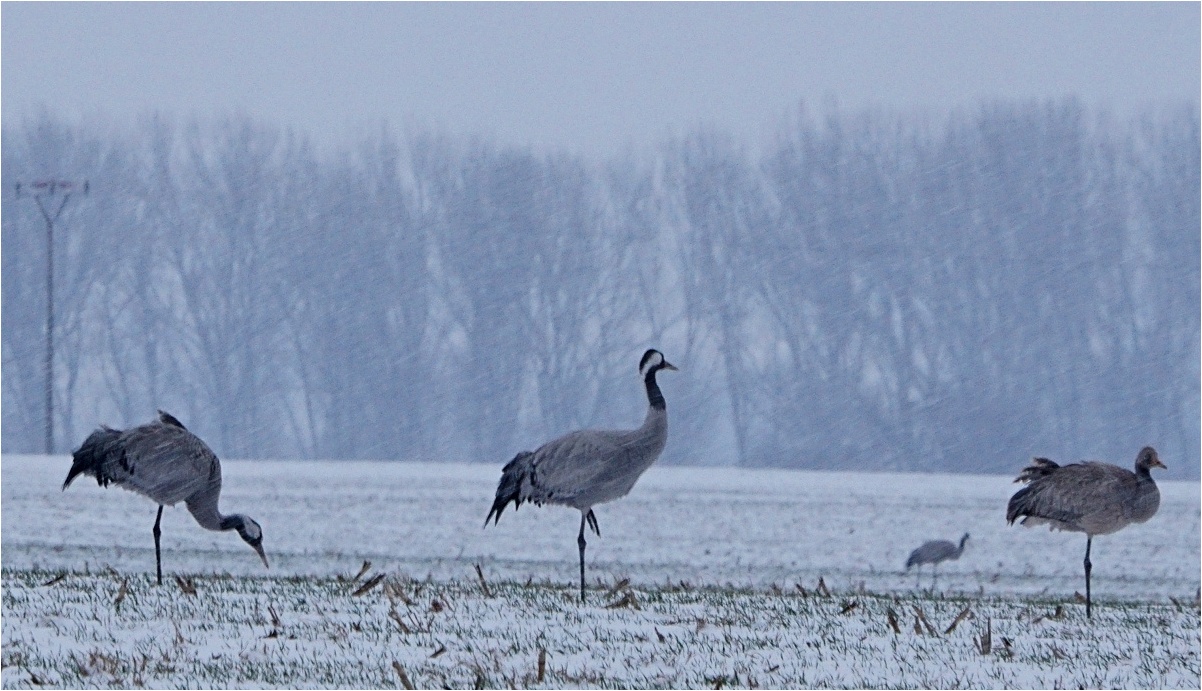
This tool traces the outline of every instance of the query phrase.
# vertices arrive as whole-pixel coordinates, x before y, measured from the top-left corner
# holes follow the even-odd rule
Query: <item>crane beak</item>
[[[1154,467],[1162,468],[1167,470],[1167,466],[1160,461],[1159,458],[1155,458],[1149,466]]]
[[[666,370],[679,371],[677,367],[669,363],[665,360],[663,363],[662,368]]]
[[[266,568],[270,568],[268,562],[267,558],[263,549],[261,543],[252,545],[255,550],[262,560]]]

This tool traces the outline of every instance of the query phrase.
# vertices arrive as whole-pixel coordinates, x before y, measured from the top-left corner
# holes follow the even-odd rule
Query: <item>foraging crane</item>
[[[947,560],[958,560],[963,552],[970,535],[966,532],[960,540],[958,545],[946,540],[935,540],[926,542],[911,552],[905,566],[907,571],[913,566],[921,567],[922,564],[932,564],[933,579],[937,574],[937,564]]]
[[[492,520],[496,525],[509,502],[513,502],[516,510],[525,500],[540,505],[546,503],[570,506],[582,512],[577,542],[579,550],[581,602],[585,601],[585,524],[599,536],[599,529],[593,507],[626,495],[646,469],[655,462],[664,448],[667,437],[667,417],[665,400],[656,382],[656,373],[661,370],[676,370],[658,350],[650,349],[641,358],[639,371],[644,380],[649,406],[643,426],[633,430],[578,430],[551,441],[532,452],[521,452],[504,466],[494,502],[485,522]]]
[[[1087,617],[1091,617],[1090,577],[1092,568],[1090,553],[1093,536],[1114,533],[1132,523],[1145,523],[1158,511],[1160,500],[1159,490],[1150,474],[1150,468],[1166,468],[1152,447],[1144,447],[1137,456],[1134,472],[1109,464],[1097,462],[1084,462],[1061,466],[1045,458],[1034,458],[1032,464],[1023,470],[1015,481],[1028,483],[1009,499],[1006,518],[1010,525],[1021,516],[1023,526],[1049,525],[1049,529],[1082,532],[1087,535],[1087,547],[1084,561]]]
[[[239,514],[224,516],[217,510],[221,486],[221,469],[219,460],[204,442],[185,428],[176,418],[160,409],[159,420],[124,431],[103,426],[91,434],[74,454],[72,466],[63,485],[64,491],[79,474],[94,476],[100,486],[106,487],[111,483],[146,496],[160,505],[153,529],[158,585],[162,584],[160,524],[164,506],[183,501],[198,523],[204,528],[215,531],[234,530],[255,550],[268,567],[268,562],[263,549],[261,526],[249,517]]]

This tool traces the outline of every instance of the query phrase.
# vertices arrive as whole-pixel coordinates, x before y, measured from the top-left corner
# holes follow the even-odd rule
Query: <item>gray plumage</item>
[[[155,539],[157,580],[162,583],[160,539],[160,523],[164,506],[183,502],[201,527],[214,531],[235,530],[258,554],[266,566],[268,562],[262,547],[262,532],[259,524],[248,516],[237,514],[226,516],[219,513],[218,504],[222,483],[220,461],[204,442],[185,428],[176,418],[160,410],[159,420],[124,431],[103,426],[91,434],[73,455],[73,464],[63,484],[63,491],[80,474],[94,476],[101,487],[114,484],[147,497],[160,505],[152,533]]]
[[[962,554],[966,543],[970,536],[966,532],[960,540],[959,545],[946,540],[935,540],[926,542],[911,552],[906,563],[906,568],[926,564],[937,564],[947,560],[957,560]]]
[[[1154,516],[1159,507],[1160,493],[1150,474],[1150,468],[1165,468],[1153,447],[1144,447],[1137,456],[1134,472],[1109,464],[1097,462],[1084,462],[1061,466],[1046,458],[1036,458],[1014,481],[1028,484],[1012,496],[1008,504],[1006,517],[1009,524],[1020,518],[1023,526],[1049,525],[1049,529],[1082,532],[1088,536],[1085,560],[1087,616],[1091,616],[1090,576],[1092,566],[1089,558],[1093,536],[1113,533],[1133,523],[1142,523]]]
[[[649,405],[643,425],[635,430],[582,430],[573,432],[546,443],[532,452],[520,452],[504,467],[494,502],[485,522],[498,522],[507,505],[512,502],[516,510],[524,502],[565,505],[578,509],[582,514],[578,542],[580,556],[581,600],[585,598],[584,561],[585,546],[584,531],[586,524],[599,536],[599,529],[592,507],[627,495],[644,471],[658,459],[667,441],[666,404],[654,377],[658,371],[678,369],[665,360],[659,351],[652,349],[645,352],[640,362],[640,373],[644,379]]]

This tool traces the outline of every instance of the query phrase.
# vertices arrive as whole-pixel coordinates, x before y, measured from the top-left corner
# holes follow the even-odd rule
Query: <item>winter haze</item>
[[[177,415],[224,457],[503,461],[571,428],[637,426],[646,404],[636,367],[644,348],[657,347],[682,371],[661,380],[672,423],[665,463],[1013,474],[1033,455],[1131,464],[1141,446],[1156,445],[1172,479],[1199,477],[1199,4],[343,4],[5,3],[1,6],[3,118],[2,416],[4,453],[43,452],[48,237],[38,201],[59,215],[54,235],[54,451],[70,452],[96,424],[138,425],[162,408]],[[46,179],[75,181],[70,198],[30,186]]]
[[[56,115],[84,116],[105,113],[123,119],[155,110],[183,116],[243,114],[276,126],[293,126],[320,142],[343,142],[343,135],[390,125],[495,137],[498,143],[605,156],[709,126],[731,133],[742,143],[769,144],[801,103],[831,98],[854,110],[869,106],[943,114],[951,107],[975,108],[982,99],[1077,98],[1128,115],[1151,103],[1198,100],[1199,9],[1196,3],[1045,3],[1017,6],[995,3],[856,3],[852,5],[813,3],[496,3],[3,3],[3,116],[29,116],[44,106]]]

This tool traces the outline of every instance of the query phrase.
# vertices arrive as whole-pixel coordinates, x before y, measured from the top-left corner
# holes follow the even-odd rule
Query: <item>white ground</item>
[[[963,558],[940,567],[939,589],[987,594],[1038,593],[1069,595],[1083,588],[1084,535],[1008,526],[1004,519],[1007,498],[1020,486],[1000,476],[835,473],[652,467],[627,497],[596,509],[602,536],[587,535],[589,576],[609,582],[622,577],[649,584],[679,583],[752,586],[813,584],[821,575],[830,586],[888,592],[913,590],[916,578],[901,569],[910,551],[926,540],[972,534]],[[579,512],[561,507],[509,506],[499,524],[482,529],[500,474],[499,466],[368,462],[225,461],[222,511],[247,513],[261,523],[272,575],[330,575],[355,571],[364,559],[389,572],[442,579],[470,576],[479,562],[491,578],[576,580]],[[70,458],[4,455],[0,466],[3,566],[79,569],[106,564],[132,573],[153,571],[154,504],[140,496],[82,477],[60,492]],[[1094,541],[1093,589],[1098,598],[1192,598],[1200,584],[1200,496],[1198,483],[1161,482],[1162,506],[1151,521]],[[237,535],[200,529],[182,505],[165,510],[163,522],[164,567],[169,571],[264,575],[262,564]],[[924,567],[923,586],[929,586],[929,567]]]
[[[35,684],[106,686],[375,686],[399,684],[390,660],[398,660],[416,685],[674,686],[725,685],[800,686],[1198,686],[1199,484],[1162,482],[1162,509],[1150,522],[1094,541],[1095,620],[1087,625],[1072,596],[1083,589],[1084,536],[1005,525],[1005,501],[1018,486],[1005,477],[786,472],[653,467],[628,497],[597,509],[603,537],[589,536],[590,584],[630,578],[641,609],[601,607],[624,596],[597,593],[587,609],[573,603],[579,513],[558,507],[509,509],[498,526],[482,529],[500,467],[360,462],[224,462],[223,511],[248,513],[263,525],[270,572],[235,534],[203,531],[182,506],[166,510],[162,524],[165,573],[197,575],[198,597],[182,597],[177,585],[153,588],[152,502],[83,477],[64,493],[60,489],[70,458],[5,455],[1,461],[4,687]],[[942,565],[937,590],[914,601],[915,576],[900,569],[909,551],[928,538],[956,539],[963,531],[973,534],[962,560]],[[408,635],[390,617],[383,586],[358,599],[331,575],[353,575],[365,559],[405,587],[415,604],[392,604],[410,620]],[[966,605],[974,614],[947,637],[913,634],[916,602],[941,632]],[[985,618],[992,622],[994,651],[982,656],[972,640],[983,633]],[[547,648],[548,672],[541,685],[534,675],[538,648]],[[495,595],[483,597],[473,569],[479,563]],[[281,636],[264,639],[274,627],[264,610],[270,605],[279,613]],[[898,613],[902,636],[886,628],[886,608]],[[811,595],[820,576],[835,594],[828,599]],[[119,608],[112,604],[126,577],[130,593]],[[40,586],[61,570],[71,574],[56,585]],[[433,581],[420,594],[407,578]],[[1041,620],[1064,602],[1065,617]],[[443,612],[429,611],[439,597],[449,605]]]

